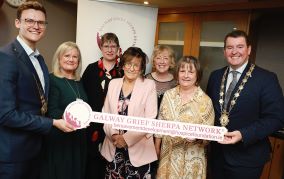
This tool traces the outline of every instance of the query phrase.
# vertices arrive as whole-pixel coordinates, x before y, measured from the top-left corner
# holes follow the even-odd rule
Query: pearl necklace
[[[227,74],[229,70],[229,66],[226,70],[222,78],[221,86],[219,96],[220,94],[220,98],[219,101],[221,112],[220,123],[224,128],[229,122],[229,114],[236,103],[237,100],[240,95],[241,91],[243,90],[245,85],[250,77],[252,77],[252,75],[251,75],[255,67],[254,63],[253,65],[252,63],[249,70],[246,74],[238,88],[238,89],[234,95],[233,98],[230,102],[229,110],[227,112],[227,109],[223,107],[225,92],[224,94],[225,88],[225,81]]]

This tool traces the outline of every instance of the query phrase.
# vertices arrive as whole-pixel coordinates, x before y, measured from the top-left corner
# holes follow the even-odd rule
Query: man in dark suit
[[[54,126],[65,132],[70,132],[74,130],[71,125],[67,124],[63,119],[55,120],[44,117],[47,107],[47,99],[49,87],[48,70],[41,56],[36,48],[36,44],[44,35],[46,27],[46,13],[45,8],[39,3],[34,1],[22,4],[17,11],[17,18],[14,25],[19,29],[19,34],[15,40],[0,50],[0,139],[0,179],[33,179],[38,178],[39,166],[39,155],[41,146],[42,134],[48,133],[52,126]]]
[[[284,126],[284,101],[282,91],[276,75],[249,62],[249,56],[251,51],[251,47],[249,43],[247,34],[239,29],[230,33],[225,38],[224,43],[224,54],[228,62],[229,66],[215,71],[211,74],[208,82],[207,91],[213,102],[215,113],[215,126],[225,126],[228,130],[223,141],[211,143],[211,158],[209,159],[212,166],[211,170],[213,179],[258,179],[261,175],[265,163],[269,160],[271,150],[268,136],[274,132],[280,129]]]

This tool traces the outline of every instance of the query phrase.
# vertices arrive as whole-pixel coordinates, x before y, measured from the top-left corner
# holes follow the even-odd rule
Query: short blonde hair
[[[154,48],[151,58],[151,63],[153,64],[153,68],[155,69],[154,60],[158,55],[160,53],[164,51],[167,51],[169,53],[170,63],[170,69],[174,69],[175,65],[175,53],[174,51],[170,46],[166,45],[158,45]]]
[[[80,80],[80,75],[82,67],[81,53],[79,48],[76,43],[69,41],[62,43],[57,49],[53,57],[52,64],[52,70],[54,75],[58,77],[63,78],[63,77],[60,72],[60,68],[59,61],[61,56],[68,51],[73,49],[77,49],[78,53],[79,53],[78,58],[78,66],[76,70],[75,71],[75,80],[78,81]]]

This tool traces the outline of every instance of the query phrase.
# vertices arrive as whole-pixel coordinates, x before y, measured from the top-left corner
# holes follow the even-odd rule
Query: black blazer
[[[52,126],[52,120],[48,118],[40,116],[40,112],[41,104],[38,89],[33,75],[35,70],[28,56],[19,42],[16,40],[0,50],[0,137],[0,161],[9,162],[19,162],[28,160],[34,158],[39,154],[41,145],[42,135],[48,133]],[[48,92],[49,78],[45,79],[47,88],[46,95]]]
[[[273,73],[256,66],[252,74],[252,76],[245,85],[235,105],[231,111],[229,117],[230,123],[226,126],[229,131],[239,130],[242,135],[243,141],[233,145],[222,145],[212,141],[212,157],[216,159],[216,160],[223,155],[226,162],[231,165],[236,166],[254,167],[263,165],[269,158],[270,150],[271,152],[268,136],[274,132],[284,127],[284,101],[282,91],[277,76]],[[226,68],[227,67],[214,71],[210,76],[207,88],[207,92],[213,102],[215,113],[215,125],[220,126],[219,118],[221,114],[219,100],[219,94],[222,77]],[[251,64],[249,63],[242,74],[232,94],[234,94],[248,70]]]

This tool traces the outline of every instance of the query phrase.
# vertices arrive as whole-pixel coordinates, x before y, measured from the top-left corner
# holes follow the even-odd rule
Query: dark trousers
[[[87,158],[86,173],[86,179],[104,179],[105,177],[106,165],[107,161],[100,155],[96,156],[90,156]]]
[[[9,162],[4,162],[0,161],[0,179],[38,179],[39,177],[39,160],[37,159],[33,159],[33,160],[22,162],[13,163]]]
[[[249,167],[231,166],[229,165],[220,159],[218,161],[214,161],[211,167],[211,179],[259,179],[262,173],[262,171],[264,166],[256,167]]]
[[[159,164],[159,161],[158,160],[151,163],[151,179],[156,179],[156,176]]]

